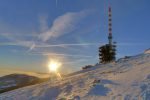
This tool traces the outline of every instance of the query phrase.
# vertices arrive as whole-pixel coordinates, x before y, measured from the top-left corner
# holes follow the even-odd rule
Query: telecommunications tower
[[[116,56],[116,43],[112,41],[113,37],[112,36],[112,11],[111,6],[109,6],[108,11],[108,44],[102,45],[104,46],[99,47],[99,55],[100,63],[107,63],[113,61],[117,60],[116,59],[115,54]]]

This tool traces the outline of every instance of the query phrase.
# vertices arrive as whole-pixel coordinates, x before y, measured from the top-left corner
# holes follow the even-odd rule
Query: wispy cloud
[[[51,27],[49,29],[47,24],[48,16],[46,14],[42,14],[39,16],[40,30],[42,33],[39,34],[41,35],[30,33],[30,34],[12,33],[1,33],[0,36],[2,36],[8,40],[8,41],[1,43],[0,42],[0,46],[8,45],[15,46],[20,46],[29,48],[29,51],[34,49],[35,47],[37,48],[52,47],[56,47],[73,46],[91,45],[93,44],[64,44],[48,45],[44,43],[46,41],[50,39],[51,38],[55,38],[61,36],[61,35],[69,33],[76,29],[77,24],[81,21],[81,19],[85,17],[88,13],[88,11],[82,11],[78,12],[69,12],[62,15],[55,19]],[[33,40],[28,40],[31,39]]]
[[[77,57],[90,58],[94,56],[82,55],[77,55],[67,54],[59,53],[55,53],[41,52],[32,52],[29,54],[34,55],[38,55],[51,56],[56,56],[69,57]]]
[[[57,47],[61,47],[76,46],[95,46],[102,45],[105,43],[81,43],[67,44],[55,44],[53,45],[52,43],[52,45],[44,43],[40,44],[36,44],[35,42],[29,41],[17,41],[19,42],[15,42],[11,43],[13,42],[8,42],[0,43],[0,46],[21,46],[31,48],[42,48]]]
[[[61,35],[69,33],[75,30],[76,28],[76,26],[81,20],[83,18],[87,15],[87,11],[83,11],[79,12],[70,12],[63,14],[65,15],[60,16],[54,20],[52,27],[47,31],[43,33],[41,33],[39,37],[42,41],[46,41],[50,39],[51,38],[55,38],[61,36]]]
[[[48,22],[47,24],[48,20],[48,15],[44,14],[40,14],[42,15],[39,15],[39,24],[40,26],[39,27],[41,32],[44,32],[48,30]]]
[[[66,64],[78,64],[82,62],[86,62],[91,60],[93,58],[79,58],[81,59],[77,59],[73,61],[71,61],[63,62]]]
[[[1,33],[0,36],[6,39],[8,41],[4,42],[2,42],[1,41],[0,46],[18,46],[25,47],[31,49],[33,49],[35,46],[35,42],[31,40],[28,40],[24,37],[32,37],[30,38],[36,37],[32,34],[28,34],[24,36],[25,35],[14,33],[16,34],[12,33]]]
[[[0,43],[0,46],[15,46],[26,47],[30,49],[36,48],[35,47],[35,46],[34,42],[30,41],[15,41],[11,42],[8,42]]]
[[[88,46],[92,45],[90,46],[95,45],[100,45],[100,43],[76,43],[74,44],[63,44],[49,45],[36,45],[37,48],[41,48],[50,47],[60,47],[73,46]]]
[[[125,42],[123,43],[117,43],[117,46],[142,46],[149,45],[146,43],[140,43],[142,42],[136,43],[138,42],[134,43]]]

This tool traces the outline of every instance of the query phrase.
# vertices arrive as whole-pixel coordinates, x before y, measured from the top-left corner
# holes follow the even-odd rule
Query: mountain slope
[[[16,90],[1,94],[0,96],[0,100],[149,100],[150,96],[150,54],[148,53],[144,53],[146,54],[141,54],[133,57],[129,57],[123,58],[119,60],[115,63],[104,64],[93,67],[93,68],[77,72],[77,73],[70,76],[66,77],[62,80],[51,80],[51,81],[36,85],[18,89]]]

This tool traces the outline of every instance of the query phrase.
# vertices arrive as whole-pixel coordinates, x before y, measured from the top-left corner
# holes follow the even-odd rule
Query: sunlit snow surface
[[[90,69],[77,72],[72,75],[69,76],[60,81],[51,81],[44,83],[27,87],[18,89],[10,92],[4,93],[0,95],[0,100],[150,100],[150,53],[145,53],[147,54],[142,54],[132,57],[124,59],[121,59],[115,63],[113,63],[101,65],[96,66]],[[94,80],[100,80],[100,82],[98,83],[94,83],[93,84]]]

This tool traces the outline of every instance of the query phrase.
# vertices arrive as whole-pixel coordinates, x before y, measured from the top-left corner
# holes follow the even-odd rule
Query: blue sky
[[[0,68],[10,70],[20,70],[40,72],[47,72],[47,64],[50,59],[56,59],[64,63],[60,71],[66,73],[73,71],[79,70],[82,66],[90,64],[95,64],[100,61],[98,61],[98,47],[104,43],[107,43],[108,25],[108,18],[107,14],[109,3],[112,7],[113,15],[113,38],[117,43],[117,58],[119,58],[128,55],[134,55],[142,52],[150,47],[150,40],[149,27],[150,19],[149,7],[150,1],[148,0],[84,0],[1,0],[0,3]]]

